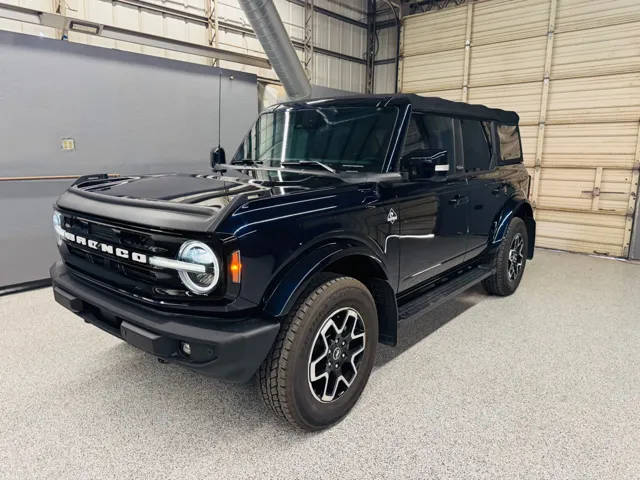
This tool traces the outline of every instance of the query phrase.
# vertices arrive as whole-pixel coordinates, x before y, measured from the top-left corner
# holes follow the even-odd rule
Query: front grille
[[[168,269],[161,269],[129,259],[122,258],[76,242],[65,241],[66,248],[61,249],[64,261],[72,270],[84,278],[94,281],[101,286],[107,286],[120,293],[150,302],[166,304],[167,302],[200,303],[211,298],[195,298],[185,289],[176,271]],[[73,234],[131,252],[135,252],[148,256],[158,256],[175,258],[181,245],[186,239],[185,235],[174,232],[165,232],[120,224],[108,220],[81,216],[61,211],[64,217],[64,230]]]
[[[157,283],[157,275],[152,269],[119,262],[115,260],[77,247],[73,245],[66,245],[71,255],[99,268],[110,270],[114,272],[137,281],[153,284]]]

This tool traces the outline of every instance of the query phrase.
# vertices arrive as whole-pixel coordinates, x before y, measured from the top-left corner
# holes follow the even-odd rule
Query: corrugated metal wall
[[[199,19],[188,18],[188,14],[205,17],[214,0],[146,0],[146,4],[169,8],[187,15],[182,17],[131,4],[125,1],[97,0],[64,0],[61,4],[67,15],[76,18],[204,45],[208,45],[208,35],[206,23]],[[363,60],[366,45],[366,29],[315,11],[314,16],[314,44],[319,47]],[[365,61],[358,62],[316,52],[314,54],[312,83],[331,88],[360,92],[364,90],[365,80]],[[124,50],[202,64],[210,64],[211,60],[204,57],[102,38],[71,31],[68,36],[68,41]],[[238,30],[220,28],[219,33],[219,48],[264,56],[260,43],[254,36],[244,34]],[[292,40],[302,41],[304,37],[304,7],[288,0],[275,0],[276,6]],[[360,22],[366,22],[366,0],[315,0],[315,5]],[[215,0],[215,5],[219,20],[250,31],[250,26],[237,2],[233,0]],[[0,29],[55,38],[56,34],[54,29],[26,24],[10,20],[0,19]],[[49,12],[53,12],[59,0],[4,0],[8,3]],[[254,73],[261,77],[277,79],[273,71],[222,61],[220,67]]]
[[[627,257],[638,188],[638,170],[640,163],[640,0],[484,0],[408,17],[404,21],[401,83],[403,91],[467,101],[518,111],[521,118],[525,163],[534,179],[531,194],[538,224],[538,246]]]
[[[376,64],[374,68],[374,93],[394,93],[396,77],[396,67],[395,63],[397,35],[396,26],[377,29],[378,43],[378,49],[375,56]],[[380,20],[391,20],[394,18],[390,14]]]

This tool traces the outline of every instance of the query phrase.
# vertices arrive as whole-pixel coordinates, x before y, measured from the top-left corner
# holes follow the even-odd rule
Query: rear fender
[[[491,247],[496,248],[502,241],[508,228],[510,222],[513,217],[518,217],[523,219],[527,228],[528,234],[528,259],[533,258],[535,243],[536,227],[536,223],[533,217],[533,212],[532,208],[527,200],[523,198],[511,197],[507,202],[497,219],[491,242]]]

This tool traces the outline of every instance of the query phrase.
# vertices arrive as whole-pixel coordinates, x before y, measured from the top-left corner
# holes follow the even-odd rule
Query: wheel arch
[[[379,333],[379,341],[384,344],[395,345],[397,341],[397,306],[395,292],[391,285],[383,262],[365,246],[359,246],[351,245],[340,242],[333,242],[317,248],[302,257],[297,258],[292,266],[272,286],[265,297],[264,308],[265,313],[274,317],[280,317],[288,314],[295,304],[298,298],[306,289],[316,274],[329,272],[352,277],[362,282],[368,289],[374,299],[378,313]]]
[[[506,233],[509,224],[512,218],[517,217],[523,220],[527,229],[528,245],[528,259],[532,259],[534,254],[536,230],[536,223],[533,214],[533,210],[527,199],[511,197],[500,214],[496,223],[496,227],[493,235],[492,244],[497,247],[503,239]]]

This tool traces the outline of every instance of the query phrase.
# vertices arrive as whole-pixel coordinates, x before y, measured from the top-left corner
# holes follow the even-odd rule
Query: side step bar
[[[477,266],[466,272],[459,275],[444,283],[429,290],[423,294],[403,304],[398,307],[398,320],[405,320],[428,311],[435,308],[446,301],[456,296],[494,274],[496,270],[483,266]]]

